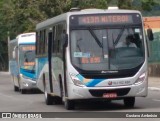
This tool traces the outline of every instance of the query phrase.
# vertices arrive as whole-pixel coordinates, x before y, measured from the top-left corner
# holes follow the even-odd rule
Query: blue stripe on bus
[[[82,75],[78,74],[77,76],[79,79],[79,80],[83,82],[84,78]]]
[[[23,69],[21,67],[20,72],[22,75],[23,73],[23,76],[30,78],[34,81],[35,79],[35,72],[33,72],[29,70]]]
[[[94,79],[92,80],[85,85],[88,87],[94,87],[99,83],[105,80],[103,79]]]
[[[77,76],[80,81],[84,83],[85,86],[90,87],[94,87],[99,83],[105,80],[106,79],[87,79],[82,76],[83,75],[78,74]]]

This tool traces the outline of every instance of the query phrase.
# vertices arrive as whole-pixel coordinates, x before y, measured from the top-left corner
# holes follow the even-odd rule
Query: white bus
[[[52,18],[40,23],[36,27],[36,67],[37,85],[40,90],[44,92],[45,96],[45,100],[47,105],[60,101],[59,98],[63,101],[66,109],[74,109],[75,103],[78,100],[85,100],[89,99],[94,100],[110,100],[123,99],[125,106],[133,107],[135,103],[135,97],[147,97],[148,81],[148,54],[147,37],[145,35],[144,26],[141,13],[139,11],[131,10],[109,9],[104,10],[98,9],[92,9],[78,10],[71,11]],[[130,43],[134,44],[134,46],[126,46],[124,45],[130,42],[125,42],[126,38],[131,38]],[[149,32],[150,38],[152,40],[152,31]]]
[[[9,70],[13,80],[14,88],[15,91],[20,91],[23,95],[29,89],[34,89],[38,88],[36,87],[35,70],[35,35],[36,37],[35,32],[29,32],[31,33],[26,33],[18,35],[16,38],[16,39],[10,41],[9,44]]]

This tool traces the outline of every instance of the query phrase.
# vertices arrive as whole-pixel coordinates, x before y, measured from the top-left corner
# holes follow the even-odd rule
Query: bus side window
[[[57,40],[57,48],[58,46],[57,51],[59,54],[60,50],[60,40]]]
[[[60,24],[56,26],[56,39],[55,37],[56,43],[55,42],[56,46],[56,52],[60,54],[61,52],[62,54],[62,49],[63,45],[62,47],[63,41],[62,37],[63,33],[64,28],[63,30],[64,27],[63,24]]]
[[[43,54],[46,54],[46,30],[44,30],[43,33]]]
[[[57,48],[58,35],[59,34],[58,31],[58,25],[55,26],[55,32],[56,30],[55,35],[55,37],[53,45],[53,50],[54,48],[53,53],[56,54],[57,52],[57,50],[58,46]]]
[[[53,32],[49,32],[48,35],[48,52],[49,60],[51,60],[51,55],[53,54],[51,54],[53,50],[53,46],[52,48],[53,44]]]
[[[56,26],[53,26],[52,30],[53,28],[52,33],[52,49],[51,47],[52,51],[52,54],[55,53],[55,45],[54,47],[55,43],[55,39],[56,31]]]
[[[36,56],[38,53],[38,48],[39,38],[39,34],[40,33],[36,32]]]

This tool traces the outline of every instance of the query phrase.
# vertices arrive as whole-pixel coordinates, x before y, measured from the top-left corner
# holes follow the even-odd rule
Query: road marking
[[[148,87],[149,90],[156,91],[160,91],[160,88],[154,87]]]

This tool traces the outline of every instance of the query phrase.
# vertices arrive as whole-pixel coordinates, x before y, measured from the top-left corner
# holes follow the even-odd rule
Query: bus
[[[47,105],[55,104],[61,101],[63,102],[66,109],[69,110],[74,109],[77,101],[92,100],[117,100],[122,99],[125,106],[134,107],[135,101],[135,97],[147,97],[148,81],[148,44],[147,40],[152,39],[152,31],[145,32],[141,12],[134,10],[121,10],[117,8],[112,9],[107,9],[103,10],[99,9],[75,9],[44,21],[36,25],[36,67],[37,87],[45,94],[45,101]],[[121,42],[124,42],[127,36],[131,37],[132,42],[137,46],[135,47],[119,46]]]
[[[14,39],[10,41],[9,42],[9,71],[12,77],[12,79],[14,87],[14,91],[19,91],[23,94],[24,94],[30,89],[37,89],[35,75],[35,41],[36,33],[34,32],[29,32],[31,33],[26,33],[20,34]]]

